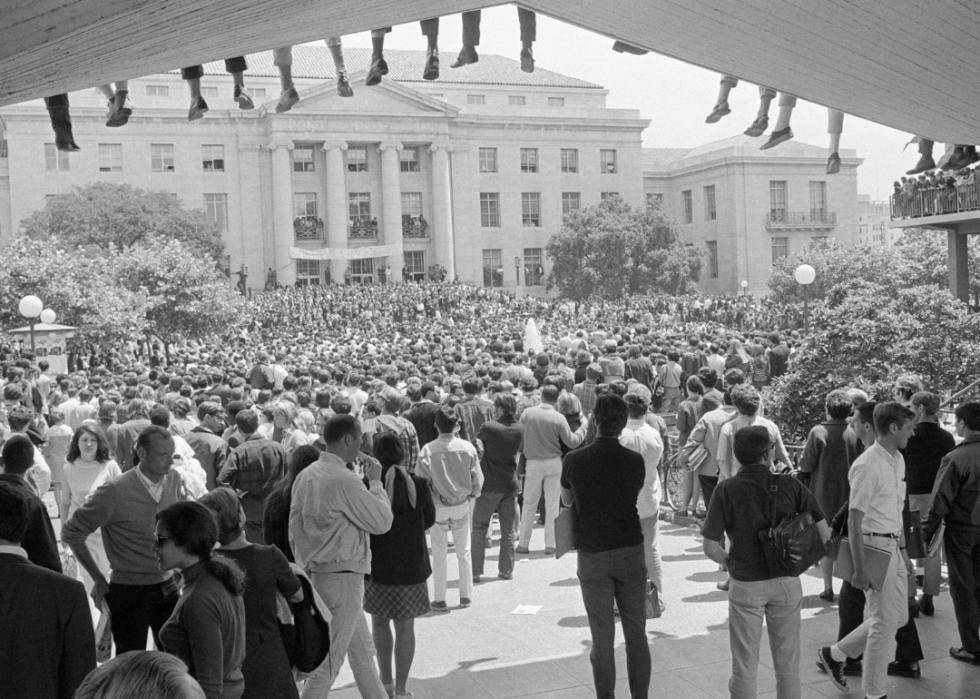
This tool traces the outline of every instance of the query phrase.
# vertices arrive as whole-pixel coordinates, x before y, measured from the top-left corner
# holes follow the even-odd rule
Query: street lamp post
[[[41,322],[50,324],[54,322],[56,318],[55,312],[49,308],[45,308],[42,302],[37,296],[31,295],[27,295],[20,300],[18,308],[21,315],[27,319],[30,330],[30,339],[32,352],[36,351],[35,326],[39,319]]]
[[[804,326],[805,330],[809,330],[808,293],[808,287],[815,280],[816,272],[814,268],[807,264],[802,264],[795,269],[794,276],[795,280],[803,287],[804,305]]]
[[[514,260],[515,272],[515,297],[520,285],[520,256],[515,256]]]
[[[748,280],[743,280],[739,283],[743,291],[743,297],[747,295]]]

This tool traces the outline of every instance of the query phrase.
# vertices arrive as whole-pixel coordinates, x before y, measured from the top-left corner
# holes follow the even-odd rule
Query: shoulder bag
[[[795,577],[800,575],[826,555],[826,551],[812,513],[808,511],[787,516],[777,523],[777,503],[780,475],[771,475],[768,480],[770,499],[770,527],[759,532],[770,574],[776,577]]]

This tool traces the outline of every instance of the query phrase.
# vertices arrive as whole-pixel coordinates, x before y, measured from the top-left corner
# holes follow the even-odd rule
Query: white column
[[[451,146],[433,143],[430,149],[432,153],[433,212],[434,220],[432,230],[432,238],[436,264],[442,265],[447,271],[446,280],[451,281],[455,276],[454,250],[453,215],[450,169],[450,154]]]
[[[322,147],[326,154],[326,190],[327,194],[326,209],[327,245],[330,248],[340,249],[348,247],[348,208],[343,155],[347,148],[346,142],[331,144],[326,144]],[[348,263],[343,260],[330,260],[331,282],[343,284],[345,270]]]
[[[401,216],[402,218],[400,176],[400,153],[404,146],[400,143],[382,143],[379,148],[382,156],[382,209],[383,228],[381,238],[381,245],[396,245],[402,242]],[[400,279],[400,272],[403,265],[403,261],[400,256],[392,255],[387,257],[378,258],[375,263],[382,266],[390,265],[393,275]],[[391,283],[390,278],[386,283]]]
[[[294,244],[292,189],[291,178],[291,152],[293,148],[292,142],[281,144],[271,142],[268,147],[272,154],[273,208],[273,223],[275,259],[273,268],[276,272],[278,282],[282,285],[291,285],[295,283],[295,265],[290,254],[290,249]]]

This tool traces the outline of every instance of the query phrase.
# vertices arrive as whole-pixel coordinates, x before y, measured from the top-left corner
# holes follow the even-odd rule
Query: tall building
[[[889,229],[888,224],[891,220],[890,201],[872,201],[869,194],[859,194],[857,203],[858,221],[858,234],[856,242],[860,244],[871,244],[884,247],[892,246],[901,236],[903,231],[899,229]]]
[[[287,113],[274,112],[281,85],[270,52],[249,56],[245,80],[258,108],[242,112],[232,100],[233,83],[220,62],[206,65],[201,90],[211,109],[202,120],[187,123],[189,92],[176,71],[130,81],[130,93],[135,109],[128,126],[116,129],[104,127],[105,98],[94,89],[70,95],[75,137],[82,150],[74,154],[57,153],[46,113],[40,101],[0,109],[6,125],[7,158],[0,160],[0,244],[10,239],[24,217],[45,205],[45,197],[100,180],[174,192],[188,207],[204,209],[224,233],[230,271],[249,268],[249,287],[261,289],[270,270],[281,284],[325,283],[332,280],[377,281],[390,269],[390,276],[422,278],[434,264],[465,281],[542,294],[549,265],[543,250],[568,210],[597,204],[604,193],[615,192],[636,206],[643,203],[641,134],[648,124],[636,111],[606,108],[606,89],[538,67],[533,74],[522,73],[518,61],[482,54],[479,63],[452,71],[445,63],[440,80],[423,82],[424,51],[385,51],[390,73],[379,86],[363,85],[371,53],[366,49],[345,49],[355,95],[349,99],[337,95],[333,64],[326,47],[296,46],[292,76],[302,100]]]
[[[814,240],[833,239],[842,244],[856,243],[858,230],[856,176],[861,161],[853,150],[841,149],[842,167],[838,174],[826,175],[827,149],[790,140],[771,150],[758,150],[765,139],[741,135],[691,149],[643,149],[644,192],[649,202],[664,207],[676,221],[687,241],[707,249],[699,288],[706,294],[767,294],[772,264],[780,257],[797,253]]]

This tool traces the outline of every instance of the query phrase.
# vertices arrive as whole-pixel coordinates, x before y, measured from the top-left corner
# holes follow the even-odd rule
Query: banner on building
[[[399,256],[403,254],[403,247],[401,243],[396,244],[351,248],[317,248],[313,249],[290,247],[290,255],[292,259],[317,260],[349,260],[382,257]]]

